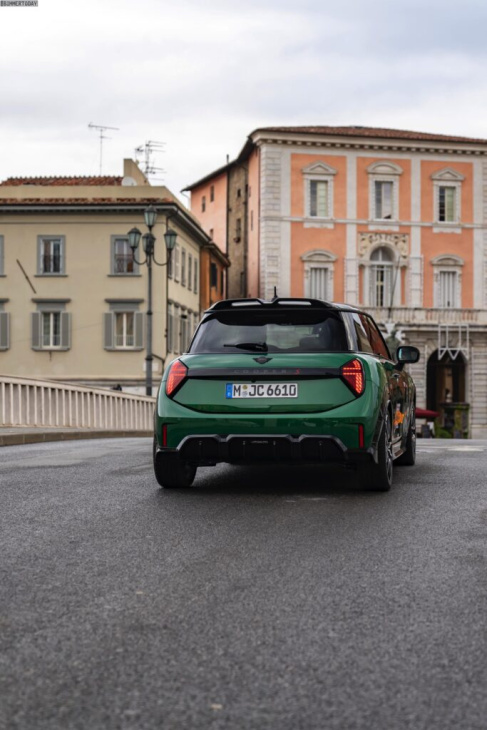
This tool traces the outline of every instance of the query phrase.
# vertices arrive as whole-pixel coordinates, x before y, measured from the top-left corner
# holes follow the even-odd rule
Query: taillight
[[[172,396],[186,378],[188,370],[187,368],[181,360],[175,360],[171,366],[168,375],[166,383],[166,395]]]
[[[341,368],[341,373],[342,377],[357,396],[361,395],[364,391],[365,387],[365,379],[362,364],[358,359],[354,359],[345,364]]]

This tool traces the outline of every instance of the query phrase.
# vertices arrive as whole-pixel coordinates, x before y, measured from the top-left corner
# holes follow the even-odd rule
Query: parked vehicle
[[[414,465],[416,445],[415,418],[415,385],[403,365],[419,360],[419,349],[403,345],[397,349],[397,361],[392,360],[386,344],[374,320],[365,312],[350,306],[311,299],[275,298],[271,301],[256,299],[220,301],[205,312],[187,353],[174,360],[166,369],[158,392],[154,436],[154,468],[157,481],[164,488],[185,487],[192,484],[198,466],[222,463],[249,464],[272,462],[339,464],[360,469],[361,480],[365,489],[388,491],[392,485],[393,463]]]

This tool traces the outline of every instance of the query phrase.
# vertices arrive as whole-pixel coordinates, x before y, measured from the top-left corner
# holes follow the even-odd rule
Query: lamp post
[[[154,252],[156,239],[152,232],[157,219],[157,209],[153,206],[149,206],[144,212],[144,217],[148,232],[142,236],[141,231],[135,227],[128,232],[129,244],[133,254],[134,261],[139,265],[147,264],[148,270],[148,296],[146,353],[146,395],[152,395],[152,363],[153,359],[152,348],[152,263],[162,267],[166,267],[166,353],[167,356],[167,339],[168,333],[167,322],[168,300],[168,282],[167,267],[170,262],[172,251],[176,245],[177,233],[168,227],[168,221],[166,217],[166,231],[164,236],[167,254],[167,259],[165,263],[159,263],[155,258]],[[135,254],[138,248],[141,237],[145,254],[145,258],[142,262],[137,259]]]

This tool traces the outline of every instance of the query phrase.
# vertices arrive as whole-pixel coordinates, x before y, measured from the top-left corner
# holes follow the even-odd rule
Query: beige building
[[[148,304],[148,274],[142,243],[134,258],[128,243],[128,231],[136,226],[145,234],[144,211],[150,204],[156,208],[158,216],[154,229],[156,261],[165,265],[167,258],[164,236],[168,225],[178,233],[170,267],[153,265],[153,369],[154,385],[160,380],[165,360],[185,351],[200,315],[200,251],[210,244],[210,239],[189,211],[163,186],[152,186],[133,160],[124,160],[124,177],[9,178],[0,184],[0,371],[5,374],[51,379],[107,387],[121,386],[131,392],[145,392],[146,323]]]

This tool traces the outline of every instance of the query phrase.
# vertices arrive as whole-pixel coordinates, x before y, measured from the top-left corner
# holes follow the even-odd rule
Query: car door
[[[403,439],[408,423],[409,403],[410,399],[409,386],[409,379],[406,373],[402,370],[397,368],[391,357],[387,346],[374,320],[369,315],[362,315],[364,322],[364,327],[366,331],[374,353],[379,354],[388,377],[390,397],[393,411],[393,421],[392,425],[393,441],[398,441]]]

